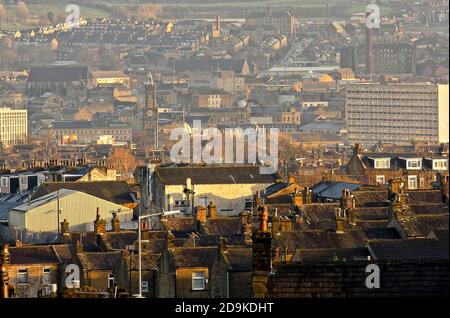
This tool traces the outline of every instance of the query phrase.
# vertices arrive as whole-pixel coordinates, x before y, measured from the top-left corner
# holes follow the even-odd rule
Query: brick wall
[[[275,268],[275,275],[268,275],[266,297],[291,297],[295,298],[314,297],[449,297],[449,272],[448,261],[427,262],[387,263],[377,263],[380,268],[380,289],[368,289],[365,285],[366,278],[370,273],[365,273],[365,268],[369,263],[365,262],[345,263],[324,263],[306,264],[294,263],[280,266]]]

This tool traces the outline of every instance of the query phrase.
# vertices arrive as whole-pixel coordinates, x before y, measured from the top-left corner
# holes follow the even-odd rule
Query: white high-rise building
[[[367,147],[379,143],[408,144],[412,142],[449,143],[449,84],[415,83],[352,83],[347,85],[345,118],[348,133],[347,137],[350,144],[359,143]]]
[[[15,110],[8,108],[0,108],[0,143],[4,145],[13,145],[27,142],[26,141],[27,135],[27,110]]]

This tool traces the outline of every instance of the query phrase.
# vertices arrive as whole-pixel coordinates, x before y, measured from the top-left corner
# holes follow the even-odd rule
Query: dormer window
[[[421,160],[419,159],[408,159],[407,162],[407,168],[410,169],[416,169],[421,168]]]
[[[390,159],[386,158],[381,158],[383,159],[375,159],[374,161],[374,165],[376,169],[389,169],[390,167]]]
[[[436,160],[437,159],[433,160],[433,170],[447,170],[448,166],[448,159]]]

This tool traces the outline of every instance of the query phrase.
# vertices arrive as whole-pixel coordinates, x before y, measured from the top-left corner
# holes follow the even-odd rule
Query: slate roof
[[[247,166],[199,166],[177,167],[162,167],[156,168],[156,174],[163,184],[168,185],[182,185],[186,184],[186,179],[190,178],[193,184],[259,184],[263,183],[272,184],[278,177],[277,175],[265,174],[261,174],[259,170],[260,166]]]
[[[242,233],[242,222],[240,217],[221,217],[219,218],[208,218],[206,223],[202,224],[204,230],[207,235],[215,235],[238,234]]]
[[[419,202],[434,203],[443,203],[441,191],[439,190],[410,190],[405,192],[408,194],[409,203],[411,204]]]
[[[324,198],[337,199],[341,199],[342,195],[344,189],[348,189],[352,192],[362,186],[361,184],[342,182],[327,181],[318,184],[318,185],[311,188],[313,194],[320,197]]]
[[[172,256],[175,263],[176,267],[210,267],[214,261],[218,254],[218,247],[179,247],[169,249],[169,251]]]
[[[447,245],[449,242],[449,232],[448,228],[438,228],[433,230],[429,237],[434,237],[439,240],[446,243]]]
[[[154,270],[158,269],[158,262],[161,255],[162,254],[155,254],[143,253],[142,255],[141,262],[142,270],[145,271]],[[131,264],[131,268],[134,272],[134,270],[138,270],[139,266],[138,264],[139,262],[139,258],[136,252],[135,254],[134,252]],[[126,260],[125,265],[126,263],[126,268],[129,269],[130,263],[130,259],[129,255],[125,257]]]
[[[409,240],[378,241],[372,241],[367,245],[370,251],[375,260],[396,260],[400,261],[415,260],[448,260],[449,254],[449,245],[437,240],[429,239],[413,239]]]
[[[44,264],[58,264],[62,261],[57,255],[52,245],[46,245],[38,246],[40,245],[33,246],[10,247],[10,263],[13,265],[21,265]]]
[[[362,247],[366,244],[366,238],[364,234],[361,230],[353,230],[342,233],[338,233],[330,231],[306,230],[304,231],[282,233],[280,237],[277,238],[279,245],[289,250],[287,251],[294,251],[298,249],[309,249],[332,248],[339,248]]]
[[[449,220],[449,215],[447,214],[442,214],[440,215],[418,215],[416,216],[417,220],[416,220],[415,224],[418,230],[425,236],[427,236],[433,229],[440,228],[444,228],[444,227],[448,228]]]
[[[365,247],[358,247],[354,248],[335,248],[313,249],[301,249],[297,250],[293,256],[292,261],[309,262],[329,262],[335,260],[336,258],[341,261],[349,261],[365,259],[367,260],[370,255],[369,250]]]
[[[96,252],[92,253],[90,252],[86,252],[78,254],[78,258],[79,257],[84,269],[93,270],[111,270],[115,269],[118,265],[122,258],[122,252],[118,251],[116,252]]]
[[[83,251],[88,252],[97,252],[101,250],[97,244],[97,238],[94,232],[81,233],[77,232],[71,232],[69,233],[64,235],[60,235],[60,236],[57,241],[66,244],[70,244],[75,245],[78,241],[83,247]]]
[[[221,238],[225,238],[227,240],[227,244],[229,245],[238,246],[242,246],[246,244],[245,241],[245,235],[241,234],[227,234],[223,235],[206,235],[200,236],[199,240],[196,241],[196,245],[199,246],[218,246],[220,242]]]
[[[123,231],[119,232],[107,232],[103,234],[103,238],[109,245],[112,249],[117,250],[125,250],[127,245],[133,245],[133,244],[137,239],[137,232],[135,231]]]
[[[174,236],[178,238],[183,237],[187,237],[189,233],[196,232],[197,232],[197,222],[195,218],[193,217],[175,217],[173,218],[167,218],[162,220],[162,222],[166,227]]]
[[[28,82],[72,82],[81,80],[86,81],[88,77],[88,70],[87,66],[83,65],[47,65],[45,66],[31,66],[28,79]]]
[[[243,247],[234,247],[228,246],[224,254],[225,257],[231,267],[231,271],[238,272],[248,272],[252,271],[252,249]]]
[[[85,182],[47,182],[40,185],[31,197],[32,200],[36,199],[60,189],[68,189],[83,192],[96,197],[121,205],[137,202],[129,185],[124,181],[87,181]]]

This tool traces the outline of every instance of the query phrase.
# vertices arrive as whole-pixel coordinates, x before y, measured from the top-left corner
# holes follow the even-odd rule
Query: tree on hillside
[[[7,15],[6,9],[3,4],[0,4],[0,24],[4,22],[6,18],[6,13]]]
[[[156,17],[162,13],[162,9],[161,5],[153,4],[144,4],[139,7],[137,15],[138,20],[143,21],[145,21],[151,18],[155,18]]]
[[[47,17],[50,22],[53,23],[54,23],[54,21],[55,15],[53,11],[48,11],[47,13]]]
[[[120,6],[116,8],[115,15],[119,18],[123,19],[127,19],[130,18],[131,14],[129,10],[125,7],[124,6]]]
[[[18,17],[21,21],[25,21],[29,16],[29,11],[27,6],[24,1],[19,1],[16,8]]]
[[[129,149],[123,148],[115,148],[112,152],[108,159],[108,163],[115,168],[118,174],[120,174],[123,179],[126,179],[132,176],[135,170],[139,163],[137,159],[133,155]]]

